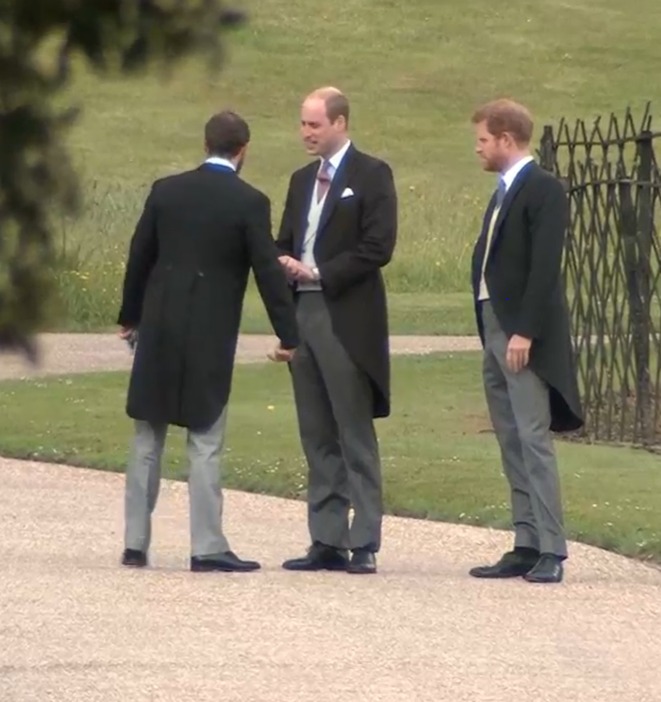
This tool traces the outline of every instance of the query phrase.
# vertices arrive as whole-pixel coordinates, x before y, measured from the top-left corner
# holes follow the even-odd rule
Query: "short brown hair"
[[[223,157],[234,157],[250,140],[250,130],[246,121],[237,114],[229,110],[225,110],[212,116],[205,126],[205,140],[208,151],[212,155]]]
[[[346,96],[339,90],[333,87],[324,87],[314,91],[309,97],[314,97],[324,100],[327,115],[331,123],[334,123],[340,116],[344,117],[346,123],[349,124],[350,109],[349,102]]]
[[[476,110],[472,117],[472,124],[478,124],[485,121],[488,131],[493,135],[499,137],[506,133],[510,133],[517,143],[521,145],[528,145],[532,138],[534,124],[529,110],[524,106],[512,100],[506,99],[498,99],[485,104]]]

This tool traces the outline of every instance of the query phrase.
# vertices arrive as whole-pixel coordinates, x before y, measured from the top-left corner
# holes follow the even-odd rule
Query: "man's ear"
[[[502,137],[505,146],[509,149],[511,149],[517,146],[517,144],[512,134],[508,132],[503,132]]]
[[[335,122],[333,122],[333,126],[337,128],[339,130],[346,131],[347,127],[347,123],[346,118],[342,115],[341,115],[336,118]]]

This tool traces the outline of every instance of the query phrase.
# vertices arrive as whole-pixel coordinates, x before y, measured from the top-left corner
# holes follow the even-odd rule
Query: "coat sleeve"
[[[351,286],[390,262],[396,244],[398,204],[393,175],[389,166],[381,161],[367,177],[360,226],[360,236],[355,246],[318,265],[323,288],[330,297],[335,297]]]
[[[264,195],[259,193],[250,209],[246,225],[247,244],[252,267],[259,292],[276,335],[285,349],[292,349],[298,346],[299,340],[295,309],[292,294],[286,276],[278,259],[279,252],[271,233],[271,209],[270,200]]]
[[[156,220],[155,189],[155,183],[151,189],[131,240],[123,285],[123,297],[118,320],[119,325],[134,328],[138,326],[141,317],[144,296],[149,276],[158,256],[158,244]]]
[[[294,247],[293,207],[293,185],[294,175],[290,180],[278,235],[276,242],[280,255],[293,255]]]
[[[533,339],[538,338],[545,324],[544,311],[547,303],[561,278],[562,257],[569,215],[567,197],[561,182],[555,179],[549,179],[533,198],[529,207],[530,223],[529,233],[530,239],[530,268],[527,283],[514,333],[526,338]]]

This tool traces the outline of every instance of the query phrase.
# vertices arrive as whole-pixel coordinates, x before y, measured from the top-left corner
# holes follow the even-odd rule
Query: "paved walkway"
[[[572,545],[566,580],[561,586],[532,586],[523,581],[485,582],[466,577],[469,566],[489,560],[510,546],[510,536],[500,531],[387,517],[378,576],[288,573],[279,568],[282,559],[299,553],[307,540],[303,503],[227,491],[225,528],[237,553],[262,560],[263,570],[252,574],[192,574],[187,570],[188,534],[186,484],[165,482],[154,518],[153,568],[135,572],[118,566],[122,537],[122,475],[0,459],[2,478],[0,561],[0,701],[5,702],[290,702],[511,702],[659,702],[661,698],[661,572],[584,545]],[[108,338],[80,337],[68,353],[68,340],[51,338],[49,371],[108,368],[104,355],[112,345]]]
[[[12,354],[0,358],[0,379],[40,373],[69,373],[83,371],[96,371],[129,369],[132,361],[132,357],[126,344],[113,334],[45,334],[40,337],[40,347],[43,353],[43,362],[40,368],[33,369],[27,366],[20,357]],[[477,350],[481,348],[478,337],[464,336],[404,336],[391,338],[392,354],[403,354]],[[266,335],[249,335],[240,337],[237,352],[237,361],[242,362],[259,362],[266,361],[266,355],[275,346],[275,337]]]

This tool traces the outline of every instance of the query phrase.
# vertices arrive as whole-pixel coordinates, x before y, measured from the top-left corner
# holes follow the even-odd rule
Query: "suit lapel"
[[[487,238],[489,227],[496,203],[496,195],[493,194],[483,217],[483,221],[481,231],[476,241],[474,249],[474,260],[480,264],[473,269],[473,286],[476,297],[478,292],[481,273],[481,267],[486,251]]]
[[[323,231],[340,199],[342,193],[347,185],[353,164],[354,156],[356,152],[355,147],[351,144],[334,175],[321,213],[317,233],[317,239],[321,236]],[[314,162],[305,173],[302,179],[303,186],[300,192],[300,199],[299,226],[295,234],[295,254],[300,256],[303,241],[308,225],[309,212],[313,196],[317,173],[319,168],[319,162]]]
[[[478,240],[478,247],[484,248],[486,245],[488,231],[496,204],[496,195],[494,194],[490,200],[483,218],[483,222],[480,234]]]
[[[299,193],[299,202],[298,206],[300,209],[297,214],[298,218],[298,226],[295,230],[295,244],[294,251],[297,257],[301,255],[302,245],[308,225],[308,219],[311,202],[314,194],[314,188],[319,164],[315,162],[307,167],[308,170],[302,175],[302,187]]]
[[[347,151],[334,175],[332,182],[326,197],[320,218],[317,236],[321,236],[326,225],[335,207],[336,207],[347,184],[353,161],[355,150],[352,143]]]
[[[515,178],[514,181],[507,191],[495,223],[492,237],[492,241],[490,249],[492,250],[499,234],[500,229],[510,207],[521,188],[525,183],[531,171],[537,165],[532,161],[522,168]]]

